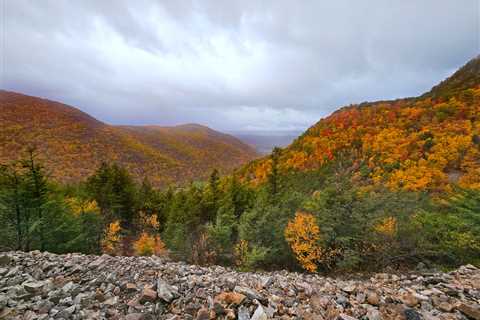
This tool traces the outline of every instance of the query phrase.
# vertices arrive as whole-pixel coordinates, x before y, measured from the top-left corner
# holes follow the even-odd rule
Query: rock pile
[[[0,253],[0,319],[117,319],[136,320],[143,319],[196,320],[223,319],[257,320],[274,319],[333,319],[348,320],[361,319],[378,320],[383,319],[430,320],[469,319],[480,320],[480,270],[469,264],[449,273],[430,273],[401,275],[377,274],[368,279],[347,280],[330,278],[312,274],[291,273],[284,271],[265,273],[244,273],[218,266],[204,267],[169,261],[158,257],[130,257],[92,256],[77,254],[58,255],[35,251],[30,253],[16,252]]]

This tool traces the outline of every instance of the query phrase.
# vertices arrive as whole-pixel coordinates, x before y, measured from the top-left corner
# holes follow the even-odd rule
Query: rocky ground
[[[27,253],[17,252],[0,253],[0,319],[173,319],[230,319],[253,320],[276,319],[338,319],[342,320],[365,319],[373,320],[384,319],[471,319],[480,320],[480,270],[469,265],[448,273],[424,273],[404,275],[377,274],[368,279],[350,280],[329,278],[311,274],[290,273],[285,271],[266,273],[243,273],[217,266],[203,267],[168,261],[157,257],[133,257],[89,256],[77,254],[58,255],[36,252]]]

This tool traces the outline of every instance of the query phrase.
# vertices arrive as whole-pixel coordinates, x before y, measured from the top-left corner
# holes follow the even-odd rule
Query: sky
[[[72,105],[107,123],[140,125],[145,124],[172,125],[184,123],[200,123],[222,131],[257,130],[303,130],[340,107],[347,104],[420,95],[480,53],[480,0],[340,0],[322,1],[176,0],[85,0],[79,1],[45,0],[0,0],[1,48],[0,88],[59,101]]]

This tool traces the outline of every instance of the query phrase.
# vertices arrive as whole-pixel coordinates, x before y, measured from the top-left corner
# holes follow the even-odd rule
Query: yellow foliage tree
[[[133,247],[136,255],[144,256],[151,255],[158,255],[156,256],[164,255],[166,251],[165,245],[159,236],[152,236],[145,232],[143,232],[138,239],[134,242]]]
[[[297,212],[294,219],[289,222],[285,230],[285,237],[301,266],[306,270],[312,272],[317,272],[317,264],[322,256],[322,250],[319,244],[320,236],[320,229],[317,224],[315,217],[311,214],[303,212]]]
[[[121,251],[121,238],[120,234],[121,228],[119,219],[108,225],[105,232],[105,235],[101,243],[102,247],[104,253],[111,254],[119,254]]]
[[[77,216],[87,212],[100,214],[100,210],[95,200],[86,200],[75,197],[72,197],[67,199],[67,203],[70,207],[71,208],[73,213]]]
[[[397,221],[396,218],[392,217],[386,217],[388,218],[384,218],[381,222],[376,225],[375,224],[374,230],[378,233],[387,236],[392,237],[396,232],[397,225]]]

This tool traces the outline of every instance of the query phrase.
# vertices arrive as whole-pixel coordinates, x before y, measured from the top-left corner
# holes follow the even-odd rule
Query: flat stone
[[[144,288],[142,291],[139,301],[141,303],[150,302],[154,302],[157,298],[157,292],[149,288]]]
[[[143,320],[145,318],[144,314],[140,313],[132,313],[128,314],[125,318],[125,320]]]
[[[480,305],[473,305],[462,303],[457,307],[457,309],[468,317],[475,320],[480,320]]]
[[[246,296],[240,293],[236,292],[223,292],[216,296],[214,300],[220,303],[228,305],[232,304],[239,305],[246,299]]]
[[[445,312],[452,312],[452,311],[454,308],[454,306],[446,302],[442,302],[438,305],[438,309]]]
[[[347,286],[343,287],[342,288],[343,291],[348,293],[352,293],[356,290],[356,286],[353,284],[348,284]]]
[[[115,296],[113,297],[112,297],[103,302],[103,304],[110,306],[114,306],[118,304],[118,298],[119,297]]]
[[[25,290],[26,291],[32,294],[40,294],[45,285],[45,283],[43,282],[27,282],[29,283],[24,283],[23,286]]]
[[[126,291],[129,292],[136,292],[137,290],[137,286],[133,283],[127,283],[126,286]]]
[[[234,291],[242,294],[246,296],[250,299],[252,300],[256,299],[258,300],[262,300],[262,298],[260,294],[255,290],[247,287],[241,286],[235,286]]]

